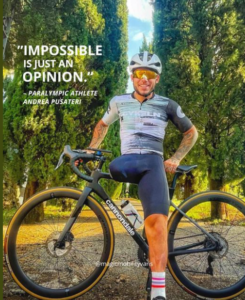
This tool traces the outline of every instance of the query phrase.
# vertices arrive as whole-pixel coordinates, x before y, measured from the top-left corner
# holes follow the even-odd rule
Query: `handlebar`
[[[55,169],[58,169],[59,167],[63,162],[63,157],[64,155],[68,157],[69,157],[72,170],[81,178],[89,182],[90,182],[94,181],[92,177],[84,174],[75,166],[75,161],[82,159],[83,163],[83,167],[85,170],[89,175],[91,174],[91,170],[89,168],[86,164],[87,162],[92,161],[100,161],[99,169],[100,168],[101,170],[103,163],[104,163],[106,159],[102,154],[102,152],[109,153],[111,153],[111,151],[101,149],[89,148],[87,149],[90,150],[95,151],[95,153],[87,153],[86,151],[82,150],[71,150],[71,149],[70,145],[66,145],[63,152],[60,157],[59,161]],[[185,165],[181,165],[177,168],[172,184],[171,189],[175,189],[177,179],[180,175],[189,173],[192,169],[196,169],[197,165],[191,165],[193,166]]]
[[[64,148],[64,154],[68,156],[70,159],[70,165],[72,169],[78,176],[87,181],[91,182],[93,181],[92,177],[84,174],[75,166],[75,161],[79,159],[86,160],[88,161],[93,159],[94,158],[94,154],[81,153],[75,152],[72,151],[70,146],[68,145],[67,144]]]
[[[73,171],[81,178],[89,182],[90,182],[94,181],[92,177],[84,174],[75,166],[75,161],[82,159],[83,163],[83,166],[85,170],[88,174],[91,174],[91,170],[89,168],[86,164],[87,162],[92,161],[96,161],[94,160],[101,161],[103,165],[104,160],[106,159],[102,156],[101,152],[111,152],[106,150],[92,149],[92,148],[88,150],[98,151],[96,152],[98,153],[87,153],[86,151],[80,150],[71,150],[71,149],[70,145],[66,145],[62,154],[61,155],[58,163],[56,169],[63,163],[63,155],[67,156],[70,160],[70,165]]]

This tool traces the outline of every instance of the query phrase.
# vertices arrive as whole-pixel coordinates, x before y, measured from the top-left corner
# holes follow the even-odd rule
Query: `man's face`
[[[135,78],[137,77],[134,73],[131,75],[131,79],[133,83],[135,91],[140,95],[144,97],[146,97],[150,95],[153,91],[155,89],[155,85],[159,82],[160,77],[159,75],[155,73],[155,78],[149,79],[153,76],[148,76],[148,74],[149,70],[145,69],[138,69],[134,71],[141,71],[139,72],[141,73],[137,74],[139,78]],[[153,71],[149,71],[152,72],[154,73]]]

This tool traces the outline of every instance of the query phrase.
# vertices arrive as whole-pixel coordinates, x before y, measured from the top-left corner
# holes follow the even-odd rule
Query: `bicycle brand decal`
[[[106,203],[115,215],[117,218],[128,232],[131,236],[135,235],[135,233],[133,229],[128,222],[126,222],[120,212],[117,208],[117,207],[114,206],[109,199],[105,201]]]

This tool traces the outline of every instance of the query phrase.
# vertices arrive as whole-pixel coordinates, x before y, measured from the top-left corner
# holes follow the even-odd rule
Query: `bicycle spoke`
[[[227,257],[229,263],[231,267],[232,267],[236,274],[239,279],[239,276],[236,270],[233,265],[232,265],[230,261],[232,261]]]
[[[18,254],[18,257],[20,260],[21,258],[30,256],[34,253],[36,253],[36,252],[35,248],[33,251],[27,250],[29,251],[25,254],[19,256]],[[37,246],[40,248],[45,248],[45,246],[41,245],[43,246],[39,245]],[[20,252],[21,252],[21,250],[17,251]]]
[[[179,213],[173,216],[174,221],[170,225],[170,229],[173,233],[170,237],[170,252],[173,252],[169,258],[169,262],[172,268],[171,269],[182,283],[182,276],[185,276],[185,283],[191,291],[195,284],[195,293],[197,289],[201,295],[211,299],[212,292],[215,299],[221,291],[226,291],[221,297],[225,297],[228,289],[229,296],[232,295],[232,291],[238,286],[242,288],[241,282],[245,283],[245,266],[242,260],[244,256],[245,227],[240,225],[245,224],[245,215],[241,211],[242,204],[236,200],[230,198],[228,194],[215,193],[214,198],[207,197],[202,199],[202,195],[194,201],[192,207],[190,201],[181,207],[185,208],[185,213],[192,219],[216,240],[216,247],[213,251],[190,254],[184,254],[180,256],[174,256],[174,252],[180,250],[194,250],[210,248],[214,244],[212,239],[204,234],[200,233],[200,229],[196,228],[195,224],[191,222],[183,222]],[[220,210],[213,218],[213,212],[212,207],[216,207],[217,210],[225,204],[227,215],[222,214],[219,219]],[[227,202],[223,202],[224,197],[228,198]],[[203,241],[203,245],[198,246]]]
[[[190,230],[185,229],[187,228],[178,228],[178,230],[182,230],[183,231],[188,232],[194,235],[197,233]],[[188,220],[189,224],[190,224],[190,223]],[[193,228],[196,229],[198,228]],[[191,224],[192,224],[192,223],[191,222]]]
[[[232,228],[233,228],[231,225],[230,228],[229,226],[227,230],[224,234],[222,231],[222,235],[225,237],[226,237],[231,229]],[[234,218],[233,217],[233,221],[236,220],[238,213],[240,213],[238,210]]]
[[[104,239],[100,240],[94,240],[88,241],[84,240],[86,241],[82,240],[81,242],[75,242],[72,244],[77,244],[82,245],[84,243],[89,243],[100,242],[104,242]]]
[[[82,234],[90,232],[96,229],[101,228],[101,224],[100,226],[98,226],[89,230],[86,230],[81,233]],[[80,235],[75,235],[78,237],[80,237]],[[73,230],[72,231],[73,233]]]
[[[77,263],[77,265],[81,264],[81,262],[77,260],[74,256],[75,255],[72,255],[73,261]],[[82,268],[80,268],[79,271],[81,271],[83,274],[86,279],[86,276]]]

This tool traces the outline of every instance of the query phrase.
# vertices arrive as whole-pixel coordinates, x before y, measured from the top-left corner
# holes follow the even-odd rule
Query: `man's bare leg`
[[[154,214],[149,216],[145,220],[145,227],[146,235],[149,247],[149,260],[151,264],[152,278],[152,288],[151,297],[152,299],[157,296],[162,296],[166,298],[165,285],[165,271],[167,263],[168,256],[167,233],[167,227],[168,217],[164,215],[160,214]]]

